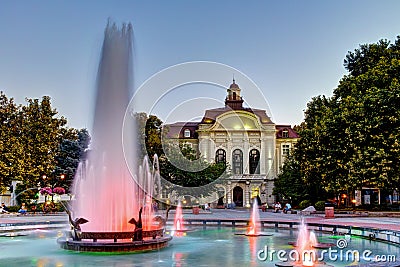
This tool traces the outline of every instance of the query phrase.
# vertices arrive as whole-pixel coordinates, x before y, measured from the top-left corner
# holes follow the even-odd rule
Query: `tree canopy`
[[[90,138],[86,130],[77,130],[66,126],[67,122],[66,118],[58,116],[58,112],[51,104],[51,98],[47,96],[42,97],[42,99],[26,99],[26,105],[17,105],[12,98],[8,99],[2,91],[0,94],[0,153],[0,191],[4,191],[11,183],[11,180],[20,180],[19,191],[31,188],[36,189],[52,179],[60,178],[62,173],[65,179],[61,181],[59,185],[68,189],[72,181],[76,167],[85,150],[87,149]],[[32,190],[26,194],[34,195],[34,190]],[[47,182],[42,179],[44,177],[48,178]]]
[[[148,115],[144,113],[135,113],[134,116],[137,126],[137,134],[138,138],[137,143],[139,145],[142,157],[146,155],[152,160],[154,154],[157,154],[159,159],[160,174],[165,180],[173,184],[181,187],[182,194],[190,194],[195,192],[197,187],[205,186],[201,192],[205,195],[209,194],[215,189],[213,185],[207,186],[222,177],[226,177],[226,172],[227,166],[223,164],[210,163],[203,159],[201,155],[185,143],[170,143],[166,137],[168,128],[156,115]],[[164,189],[168,189],[168,185],[163,183]]]
[[[303,182],[310,188],[314,188],[314,193],[318,194],[321,189],[328,192],[337,192],[341,190],[347,190],[351,191],[366,186],[377,188],[394,189],[400,187],[400,94],[399,78],[400,74],[400,36],[393,44],[387,40],[381,40],[377,43],[360,45],[358,49],[348,53],[344,61],[344,67],[350,72],[342,78],[331,97],[321,96],[314,97],[307,105],[305,113],[305,119],[298,129],[301,138],[293,152],[293,159],[299,166],[299,174]],[[284,168],[283,173],[289,171]],[[322,191],[320,196],[325,197]]]

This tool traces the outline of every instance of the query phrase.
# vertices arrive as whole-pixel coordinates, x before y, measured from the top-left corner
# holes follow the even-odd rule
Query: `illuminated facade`
[[[265,110],[243,107],[243,101],[240,87],[234,81],[227,90],[227,95],[225,101],[225,107],[206,110],[201,122],[179,122],[168,125],[169,130],[168,137],[189,145],[196,150],[209,162],[226,162],[232,171],[228,184],[223,189],[225,195],[214,204],[220,206],[234,203],[238,206],[249,207],[252,197],[259,196],[262,203],[272,204],[276,197],[272,194],[274,182],[285,158],[300,136],[288,125],[277,125],[271,121]]]

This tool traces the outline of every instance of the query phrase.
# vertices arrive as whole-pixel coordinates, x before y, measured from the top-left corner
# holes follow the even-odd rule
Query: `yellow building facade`
[[[227,89],[227,94],[224,107],[206,110],[201,122],[179,122],[167,125],[169,129],[168,138],[177,140],[181,143],[186,143],[196,150],[209,162],[225,162],[230,168],[230,176],[227,183],[221,189],[224,195],[213,202],[214,206],[224,207],[229,206],[249,207],[253,198],[257,197],[261,203],[271,204],[275,202],[275,197],[273,193],[274,182],[280,169],[284,162],[285,158],[298,140],[300,136],[288,125],[278,125],[271,121],[265,110],[248,107],[244,107],[240,86],[234,82]]]

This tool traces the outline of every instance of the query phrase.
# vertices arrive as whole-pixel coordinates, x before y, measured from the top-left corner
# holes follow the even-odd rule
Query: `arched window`
[[[184,137],[186,138],[191,136],[191,133],[189,129],[185,129],[184,132]]]
[[[249,164],[250,174],[260,174],[259,163],[260,158],[260,154],[258,150],[256,149],[252,149],[249,154]]]
[[[218,163],[224,163],[225,165],[226,161],[226,153],[224,149],[219,149],[216,151],[215,158],[215,162]]]
[[[233,174],[243,174],[243,152],[239,149],[237,149],[233,151],[232,158],[232,166]]]

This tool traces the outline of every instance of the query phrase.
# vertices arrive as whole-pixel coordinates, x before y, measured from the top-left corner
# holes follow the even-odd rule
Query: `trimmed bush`
[[[317,211],[324,211],[325,209],[325,201],[319,201],[317,202],[316,202],[314,206]]]
[[[304,209],[310,206],[311,206],[311,204],[310,200],[304,200],[300,202],[299,207],[300,209]]]
[[[18,206],[7,206],[9,212],[18,212],[18,211],[20,207]]]

